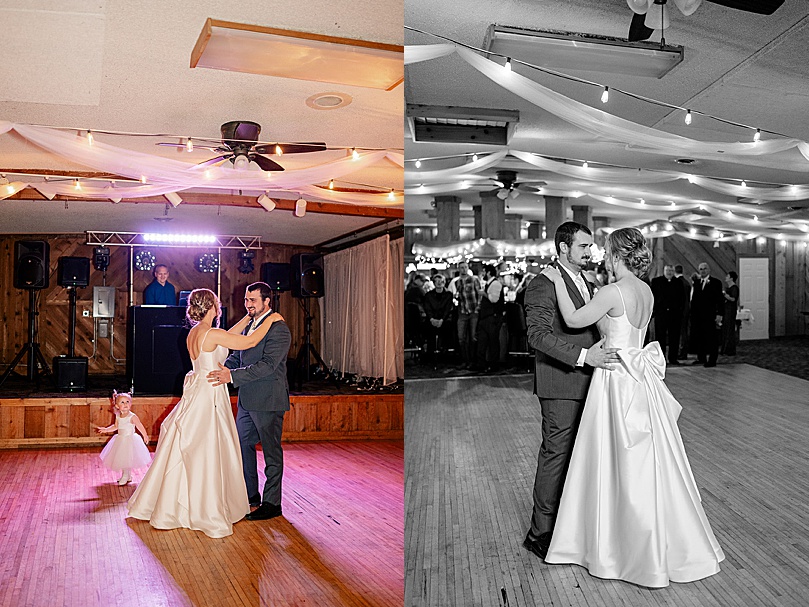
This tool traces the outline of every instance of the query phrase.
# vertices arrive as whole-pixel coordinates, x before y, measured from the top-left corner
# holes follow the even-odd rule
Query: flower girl
[[[98,434],[110,434],[118,432],[106,445],[100,454],[100,458],[106,467],[112,470],[121,470],[121,476],[118,481],[118,485],[126,485],[131,479],[131,470],[148,465],[151,461],[150,454],[146,445],[149,441],[148,433],[136,414],[131,412],[131,395],[127,393],[118,393],[114,390],[112,398],[116,418],[114,423],[107,427],[94,426]],[[142,442],[135,433],[136,428],[143,436]]]

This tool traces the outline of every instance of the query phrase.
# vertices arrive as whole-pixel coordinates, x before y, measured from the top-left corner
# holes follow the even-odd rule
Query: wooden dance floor
[[[572,565],[548,565],[521,547],[530,520],[532,488],[541,438],[539,404],[531,392],[533,378],[529,375],[406,381],[405,605],[409,606],[648,606],[809,606],[809,382],[749,365],[737,364],[713,368],[683,367],[668,370],[666,383],[684,407],[679,424],[708,519],[726,556],[719,574],[697,582],[653,589],[592,577],[584,568]]]
[[[212,540],[200,532],[184,530],[155,531],[147,522],[126,518],[126,502],[134,490],[134,484],[118,487],[115,473],[102,467],[96,448],[0,450],[0,606],[202,606],[401,606],[403,601],[403,441],[285,443],[284,517],[265,521],[236,523],[232,537]],[[138,482],[146,470],[134,475]]]

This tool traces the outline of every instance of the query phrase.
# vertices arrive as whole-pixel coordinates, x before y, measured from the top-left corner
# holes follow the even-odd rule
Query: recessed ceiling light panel
[[[332,110],[341,108],[350,104],[354,100],[351,96],[345,93],[335,92],[326,92],[313,95],[306,100],[306,105],[311,108],[317,110]]]

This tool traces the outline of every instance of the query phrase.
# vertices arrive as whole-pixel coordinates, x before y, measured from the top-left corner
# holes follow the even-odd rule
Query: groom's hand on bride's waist
[[[604,348],[605,337],[602,339],[588,349],[584,360],[585,364],[594,367],[610,370],[621,361],[618,355],[619,348]]]
[[[209,382],[213,383],[214,387],[231,382],[232,380],[230,369],[226,367],[219,363],[220,369],[212,371],[207,374],[207,378]]]

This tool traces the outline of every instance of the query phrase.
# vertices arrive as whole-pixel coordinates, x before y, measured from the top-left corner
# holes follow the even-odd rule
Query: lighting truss
[[[187,234],[167,234],[116,232],[86,231],[86,244],[93,246],[119,246],[138,247],[145,246],[158,248],[162,247],[171,248],[211,248],[244,250],[261,249],[261,236],[238,236],[232,235],[208,236],[206,240]],[[163,236],[168,242],[161,242],[154,236]]]

